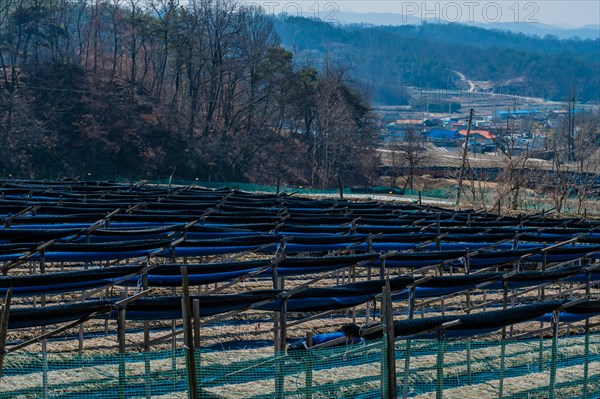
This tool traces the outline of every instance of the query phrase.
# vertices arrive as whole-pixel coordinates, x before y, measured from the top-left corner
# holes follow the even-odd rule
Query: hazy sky
[[[448,20],[458,22],[500,22],[543,23],[561,26],[578,27],[591,24],[596,25],[600,24],[600,0],[578,0],[574,1],[558,0],[526,1],[504,0],[488,1],[464,0],[448,1],[444,0],[436,1],[410,1],[390,0],[384,1],[350,0],[320,1],[316,0],[302,1],[272,0],[253,0],[276,13],[287,7],[288,13],[295,13],[295,9],[301,8],[303,15],[313,15],[318,8],[320,17],[334,16],[336,10],[361,13],[375,12],[380,13],[392,13],[409,15],[432,22],[436,20]]]

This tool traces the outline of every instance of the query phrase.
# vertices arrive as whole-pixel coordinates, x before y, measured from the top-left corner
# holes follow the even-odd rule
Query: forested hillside
[[[374,101],[381,104],[401,104],[407,102],[405,86],[449,89],[458,88],[456,71],[462,72],[468,79],[495,82],[496,91],[563,101],[573,95],[582,101],[600,101],[600,40],[559,39],[551,36],[540,37],[495,30],[490,30],[458,24],[431,24],[394,26],[342,25],[333,25],[317,20],[293,17],[282,17],[277,19],[276,24],[284,45],[298,52],[311,62],[321,60],[326,54],[331,59],[346,63],[350,60],[353,68],[351,74],[355,79],[371,86]]]
[[[344,69],[332,67],[315,68],[309,65],[296,69],[293,54],[282,48],[272,20],[259,9],[226,1],[128,0],[1,0],[0,5],[0,175],[18,177],[163,178],[169,176],[218,180],[246,180],[272,183],[278,178],[289,182],[324,187],[337,185],[339,175],[348,183],[364,183],[375,169],[376,158],[373,154],[373,120],[367,103],[347,81]]]

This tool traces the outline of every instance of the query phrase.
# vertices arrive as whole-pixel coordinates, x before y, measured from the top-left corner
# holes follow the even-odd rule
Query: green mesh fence
[[[369,187],[343,187],[344,194],[361,194],[384,195],[398,195],[417,198],[420,191],[422,198],[427,198],[451,200],[455,198],[456,192],[454,188],[431,190],[414,190],[398,188],[393,188],[385,186],[371,186]],[[273,193],[277,193],[277,187],[272,185],[264,185],[229,181],[227,182],[210,182],[179,179],[174,179],[170,182],[168,178],[152,182],[156,184],[195,185],[211,188],[220,188],[224,187],[237,188],[244,191]],[[295,193],[309,195],[316,195],[320,194],[327,195],[339,195],[339,189],[321,189],[302,187],[294,187],[282,185],[279,187],[280,192]]]
[[[600,398],[600,333],[585,336],[509,341],[474,341],[397,340],[395,345],[398,396],[414,398],[516,398]],[[200,398],[380,398],[385,367],[383,363],[385,348],[383,339],[362,344],[306,351],[297,351],[275,355],[270,348],[221,351],[195,351]],[[86,356],[11,353],[5,357],[0,390],[0,398],[188,398],[188,374],[185,350],[120,355]]]

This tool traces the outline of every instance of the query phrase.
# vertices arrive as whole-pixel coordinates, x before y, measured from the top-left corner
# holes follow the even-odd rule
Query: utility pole
[[[568,123],[569,129],[568,133],[569,147],[569,160],[574,162],[576,157],[575,154],[575,146],[574,142],[575,130],[575,96],[569,102],[569,109],[568,116],[569,120]]]
[[[470,110],[467,130],[464,147],[462,158],[461,167],[459,172],[457,189],[455,206],[458,207],[460,203],[462,188],[467,159],[469,142],[470,133],[472,124],[473,113],[474,111],[472,107]]]

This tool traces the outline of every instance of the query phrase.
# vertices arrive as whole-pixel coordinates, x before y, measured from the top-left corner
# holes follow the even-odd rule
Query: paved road
[[[470,80],[466,79],[465,75],[462,73],[458,71],[454,70],[453,72],[455,72],[459,77],[461,81],[468,83],[469,87],[468,92],[471,93],[475,91],[476,86],[474,82]]]

